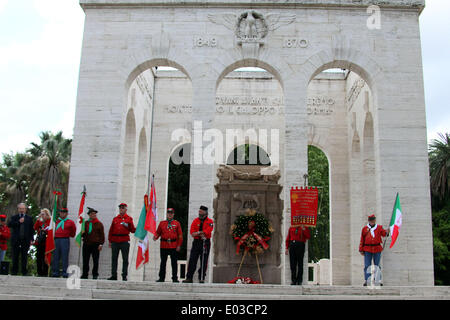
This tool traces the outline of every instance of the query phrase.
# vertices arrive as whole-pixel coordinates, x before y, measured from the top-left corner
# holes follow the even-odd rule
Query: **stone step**
[[[350,286],[296,286],[262,285],[205,284],[162,283],[150,282],[132,282],[100,280],[81,280],[79,289],[68,289],[67,284],[71,279],[10,276],[0,276],[0,297],[8,297],[8,300],[15,299],[128,299],[139,300],[143,299],[154,300],[162,299],[167,300],[175,299],[190,300],[231,300],[274,300],[349,299],[432,299],[436,300],[443,299],[450,300],[450,287],[391,287],[387,286],[374,288]]]

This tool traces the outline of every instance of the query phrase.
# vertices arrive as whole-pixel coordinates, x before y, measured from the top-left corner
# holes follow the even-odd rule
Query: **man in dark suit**
[[[17,206],[18,210],[18,214],[12,216],[8,224],[8,226],[11,230],[12,263],[12,268],[11,275],[18,275],[19,263],[19,253],[21,256],[21,270],[23,275],[27,275],[27,261],[29,248],[33,240],[34,232],[33,225],[33,221],[31,217],[27,213],[27,206],[23,203],[21,203]]]

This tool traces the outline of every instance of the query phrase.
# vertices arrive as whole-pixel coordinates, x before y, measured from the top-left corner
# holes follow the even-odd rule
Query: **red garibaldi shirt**
[[[74,237],[76,233],[76,228],[75,224],[72,220],[68,219],[65,220],[63,224],[64,228],[64,230],[62,226],[58,227],[62,220],[61,218],[58,218],[55,223],[55,232],[54,237],[57,238],[63,238]]]
[[[7,250],[7,241],[10,237],[10,230],[6,225],[4,226],[0,225],[0,249],[3,250]]]
[[[136,230],[135,226],[134,226],[132,217],[131,217],[126,214],[125,213],[122,217],[119,213],[113,220],[111,226],[109,230],[108,237],[109,242],[119,243],[122,242],[126,242],[130,241],[129,232],[134,233]],[[128,227],[123,226],[122,223],[127,223]]]
[[[383,249],[381,244],[382,242],[382,237],[385,237],[387,234],[386,230],[383,229],[381,225],[376,225],[371,229],[367,224],[362,230],[359,251],[361,252],[380,253]]]
[[[206,217],[203,223],[201,231],[205,232],[205,236],[208,240],[209,239],[211,238],[214,226],[214,224],[213,220],[207,217]],[[192,223],[191,225],[190,232],[191,235],[196,232],[200,231],[201,223],[202,221],[197,217]],[[193,238],[196,239],[202,239],[201,236],[197,236]]]
[[[310,240],[310,232],[308,228],[304,226],[303,231],[301,227],[290,227],[287,238],[286,239],[286,249],[289,249],[290,242],[292,241],[301,242],[306,242],[309,238]]]
[[[175,249],[183,244],[183,236],[181,226],[179,222],[173,219],[169,224],[169,220],[165,220],[160,222],[156,231],[155,236],[157,240],[161,236],[160,248],[165,249]]]

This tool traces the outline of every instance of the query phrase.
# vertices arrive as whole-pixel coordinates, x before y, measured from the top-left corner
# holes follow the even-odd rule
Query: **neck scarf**
[[[98,221],[98,219],[96,218],[92,220],[91,219],[90,217],[88,220],[89,223],[90,221],[88,233],[89,235],[92,231],[92,225]]]
[[[60,221],[57,226],[56,229],[57,231],[60,227],[63,231],[64,229],[64,225],[66,220],[67,222],[68,218],[67,217],[64,219],[59,218],[60,220]]]
[[[367,227],[368,227],[371,234],[372,238],[375,238],[375,234],[374,232],[377,228],[378,225],[376,223],[372,228],[369,223],[368,225],[367,223]]]

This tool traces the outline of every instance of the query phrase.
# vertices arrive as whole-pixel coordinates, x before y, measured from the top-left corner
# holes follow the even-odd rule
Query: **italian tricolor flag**
[[[396,199],[391,218],[390,225],[391,242],[390,247],[391,248],[393,247],[397,239],[402,223],[402,209],[400,203],[399,194],[397,193]]]
[[[138,238],[138,251],[136,261],[136,269],[137,271],[140,267],[149,262],[149,238],[147,230],[144,229],[145,222],[147,214],[147,205],[148,204],[144,203],[136,229],[135,233],[135,237]]]
[[[46,241],[45,252],[45,259],[44,259],[47,265],[49,266],[51,265],[51,261],[52,253],[55,249],[54,234],[55,224],[57,217],[57,206],[58,196],[63,194],[57,191],[53,191],[54,197],[54,206],[53,208],[51,220],[48,228]]]
[[[146,194],[144,197],[144,204],[142,209],[137,227],[136,226],[135,236],[138,240],[138,251],[136,261],[136,269],[138,269],[142,266],[149,262],[149,233],[155,234],[156,232],[157,207],[156,202],[156,192],[154,182],[154,176],[152,176],[151,183],[150,193],[150,197]]]
[[[86,187],[84,186],[80,203],[78,215],[77,228],[77,234],[75,239],[78,246],[81,246],[82,239],[82,235],[84,231],[84,227],[85,227],[83,215],[85,201],[86,195]]]

